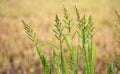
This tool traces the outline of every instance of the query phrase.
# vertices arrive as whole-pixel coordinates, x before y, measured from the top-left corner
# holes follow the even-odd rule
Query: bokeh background
[[[42,73],[41,66],[38,55],[37,54],[35,48],[31,42],[28,38],[25,32],[22,21],[23,20],[28,24],[30,24],[36,33],[38,38],[43,41],[44,45],[43,50],[45,50],[46,57],[47,56],[50,60],[51,55],[50,54],[51,48],[50,50],[49,45],[46,44],[47,41],[54,42],[55,38],[52,30],[54,27],[55,14],[58,14],[62,22],[63,14],[63,4],[67,8],[70,15],[75,21],[75,8],[74,10],[75,5],[76,5],[81,15],[86,14],[86,16],[91,15],[92,15],[94,23],[95,29],[94,44],[97,50],[97,57],[96,74],[100,73],[101,74],[106,74],[107,64],[105,60],[105,56],[108,55],[112,61],[113,59],[114,61],[114,52],[118,47],[117,43],[116,42],[116,35],[115,31],[114,26],[117,22],[117,17],[114,11],[116,9],[119,13],[120,11],[120,0],[0,0],[0,74],[40,74]]]

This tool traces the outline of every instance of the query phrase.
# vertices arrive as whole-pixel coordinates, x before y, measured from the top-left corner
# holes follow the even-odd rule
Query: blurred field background
[[[55,38],[52,30],[54,25],[55,16],[56,12],[60,17],[61,18],[63,18],[63,3],[71,15],[70,16],[74,18],[76,17],[75,15],[75,11],[74,6],[76,5],[82,17],[83,14],[90,15],[92,15],[94,23],[95,29],[94,44],[97,50],[97,57],[96,74],[100,73],[101,74],[106,74],[105,70],[106,72],[107,65],[105,61],[105,57],[103,57],[107,55],[111,58],[110,59],[114,60],[114,55],[113,57],[114,52],[118,47],[116,43],[116,39],[114,27],[117,21],[117,18],[114,12],[115,8],[119,13],[120,11],[120,0],[0,0],[0,74],[41,74],[42,72],[40,62],[37,54],[35,48],[27,37],[21,20],[23,19],[24,21],[32,26],[37,35],[40,40],[43,40],[44,47],[41,48],[46,51],[45,53],[48,58],[52,57],[50,53],[51,49],[50,50],[49,45],[46,44],[46,41],[55,42]],[[75,21],[74,24],[76,23]]]

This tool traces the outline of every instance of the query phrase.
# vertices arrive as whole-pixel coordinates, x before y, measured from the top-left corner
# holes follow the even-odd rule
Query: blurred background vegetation
[[[97,50],[97,60],[96,73],[106,74],[106,70],[107,66],[105,61],[104,56],[109,55],[110,59],[114,60],[114,55],[113,57],[114,52],[118,47],[117,43],[116,42],[116,36],[114,28],[115,23],[116,25],[117,19],[114,10],[116,10],[120,13],[120,0],[0,0],[0,74],[11,74],[15,73],[16,74],[39,74],[42,72],[40,62],[38,56],[34,47],[31,43],[27,36],[23,27],[22,20],[21,22],[22,19],[32,26],[37,34],[38,38],[43,41],[45,47],[41,47],[46,51],[45,54],[49,56],[48,58],[50,59],[50,55],[51,56],[49,51],[51,50],[46,43],[46,41],[53,41],[53,39],[55,43],[55,38],[52,30],[54,25],[55,15],[56,13],[59,14],[60,18],[63,18],[63,4],[67,8],[69,12],[71,17],[75,18],[75,11],[74,6],[76,5],[80,12],[81,16],[84,14],[88,15],[92,15],[95,27],[95,29],[94,44]]]

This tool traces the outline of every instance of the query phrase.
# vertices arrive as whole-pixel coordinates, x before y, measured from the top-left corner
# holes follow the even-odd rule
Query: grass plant
[[[22,21],[24,25],[24,29],[25,29],[27,34],[29,38],[33,43],[36,48],[38,54],[43,67],[44,73],[45,74],[51,74],[51,68],[46,59],[44,55],[42,54],[41,49],[39,43],[40,45],[40,41],[37,39],[35,31],[34,33],[32,28],[31,30],[31,27],[28,25],[23,21]]]
[[[75,33],[72,32],[71,33],[73,24],[71,24],[72,20],[69,13],[65,7],[64,5],[63,8],[63,12],[64,18],[63,20],[64,24],[62,24],[57,14],[56,13],[55,21],[55,25],[54,23],[55,28],[53,30],[55,34],[55,36],[58,41],[58,47],[56,44],[48,43],[51,45],[56,48],[53,48],[53,62],[54,72],[57,74],[78,74],[79,63],[80,58],[79,60],[80,53],[82,58],[83,72],[85,74],[94,74],[94,71],[96,59],[96,51],[97,50],[93,49],[93,38],[94,32],[93,21],[91,16],[87,19],[85,15],[81,18],[77,8],[75,6],[76,14],[77,18],[76,18],[78,29],[77,27]],[[40,41],[36,38],[36,33],[34,32],[33,31],[29,25],[28,25],[23,21],[22,21],[27,34],[28,34],[29,39],[31,39],[35,46],[43,67],[44,74],[51,74],[53,72],[52,67],[47,61],[46,57],[44,55],[41,51],[40,44],[39,46]],[[75,50],[73,47],[72,42],[72,38],[73,40],[75,35],[77,35],[78,41],[78,45],[77,49],[76,54],[74,54]],[[70,57],[66,57],[66,53],[64,52],[65,50],[63,46],[63,43],[65,43],[68,50],[69,54]],[[60,52],[60,58],[57,57],[59,57],[55,49],[58,49]],[[81,49],[81,54],[80,51],[80,47]],[[79,43],[82,42],[82,44]],[[69,59],[69,61],[66,60]]]

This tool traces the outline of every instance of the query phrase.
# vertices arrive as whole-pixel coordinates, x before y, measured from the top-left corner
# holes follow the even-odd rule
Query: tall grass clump
[[[58,42],[57,44],[54,44],[50,42],[48,43],[52,46],[53,50],[53,58],[52,56],[53,61],[52,62],[53,66],[50,65],[47,60],[43,53],[41,51],[40,44],[39,46],[40,41],[37,39],[36,34],[31,28],[29,25],[27,25],[23,20],[24,27],[29,38],[33,42],[35,47],[36,47],[37,51],[38,54],[43,67],[44,74],[50,74],[54,72],[56,74],[78,74],[79,70],[79,63],[82,61],[81,65],[83,66],[83,74],[94,74],[94,70],[96,61],[96,51],[93,47],[93,40],[94,30],[93,21],[91,16],[88,17],[88,20],[84,14],[83,17],[80,18],[80,15],[77,8],[75,6],[76,16],[77,16],[76,20],[77,24],[73,23],[71,22],[73,22],[72,18],[71,18],[69,13],[65,7],[64,5],[63,8],[63,24],[56,13],[55,20],[55,22],[53,31]],[[72,48],[74,47],[73,44],[72,45],[74,39],[78,38],[78,43],[77,48]],[[66,48],[67,48],[69,55],[69,57],[65,57],[67,56],[65,52],[64,53],[65,49],[63,46],[64,43]],[[75,32],[73,31],[73,25],[78,26],[75,28]],[[58,56],[58,52],[56,52],[56,48],[59,52],[60,50],[60,56]],[[82,57],[80,60],[79,57]],[[75,51],[76,53],[76,54],[74,53]]]

